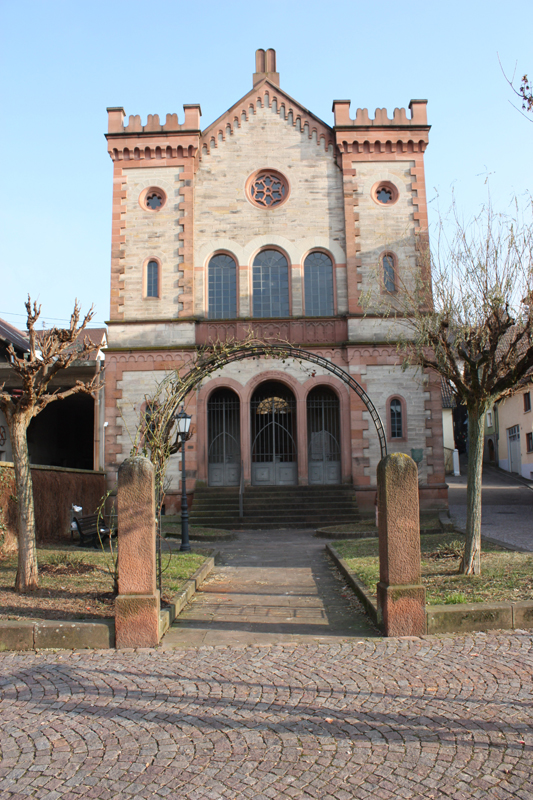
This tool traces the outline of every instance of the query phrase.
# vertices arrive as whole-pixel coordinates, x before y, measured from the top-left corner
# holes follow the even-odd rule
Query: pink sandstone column
[[[115,603],[115,632],[117,648],[156,647],[159,643],[159,616],[160,604],[159,593],[156,589],[156,542],[154,472],[151,462],[142,456],[124,460],[119,469],[117,498],[118,512],[118,583],[119,593]]]
[[[425,588],[421,585],[420,562],[420,539],[418,485],[418,473],[416,464],[408,455],[394,452],[380,461],[377,472],[378,494],[380,581],[377,586],[378,619],[386,636],[417,636],[426,633]]]

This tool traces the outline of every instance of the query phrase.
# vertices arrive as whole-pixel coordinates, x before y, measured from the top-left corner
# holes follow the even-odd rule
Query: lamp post
[[[177,435],[181,437],[182,453],[182,485],[181,542],[180,551],[189,552],[191,549],[189,541],[188,520],[188,507],[186,491],[185,464],[185,445],[189,432],[191,421],[191,416],[186,413],[183,407],[176,417],[177,427]]]

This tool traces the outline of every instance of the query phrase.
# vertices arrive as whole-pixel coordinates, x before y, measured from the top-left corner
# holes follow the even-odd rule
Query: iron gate
[[[208,481],[210,486],[239,486],[241,457],[240,452],[240,401],[236,394],[230,390],[221,389],[213,393],[208,402]]]
[[[263,384],[256,392],[251,402],[252,485],[297,485],[297,453],[295,437],[296,433],[296,404],[292,392],[281,383],[271,382]]]
[[[308,459],[308,474],[309,484],[339,484],[341,480],[340,420],[339,415],[339,401],[337,395],[331,390],[325,387],[318,387],[310,392],[307,401]]]

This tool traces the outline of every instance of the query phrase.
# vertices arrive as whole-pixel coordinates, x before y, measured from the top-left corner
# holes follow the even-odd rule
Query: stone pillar
[[[418,481],[418,471],[415,462],[405,454],[395,453],[389,455],[380,461],[377,472],[378,500],[380,579],[377,587],[378,618],[386,636],[417,636],[426,633],[425,590],[421,583],[420,562],[420,539]]]
[[[119,468],[117,500],[118,512],[118,583],[119,593],[115,603],[115,635],[117,648],[154,647],[159,644],[159,622],[160,602],[159,593],[156,588],[156,537],[154,471],[150,461],[142,456],[125,460]]]

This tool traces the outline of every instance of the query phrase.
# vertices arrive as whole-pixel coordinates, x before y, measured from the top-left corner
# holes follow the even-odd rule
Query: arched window
[[[312,252],[306,258],[304,264],[305,310],[306,316],[329,316],[334,313],[333,294],[333,265],[331,259],[325,254],[321,252]]]
[[[404,421],[403,422],[402,406],[401,401],[397,398],[393,398],[390,402],[389,415],[390,413],[390,435],[391,439],[404,439],[403,429]]]
[[[395,261],[394,257],[391,253],[387,253],[382,256],[383,276],[383,284],[385,292],[396,292],[396,278]]]
[[[286,259],[278,250],[262,250],[255,258],[253,264],[253,316],[257,318],[280,317],[285,317],[289,315],[289,291],[288,264]]]
[[[150,260],[147,265],[146,270],[146,297],[155,298],[159,298],[159,266],[158,262],[154,260]]]
[[[237,316],[237,295],[236,264],[231,256],[224,254],[217,254],[210,259],[208,269],[208,315],[210,319],[233,318]]]

